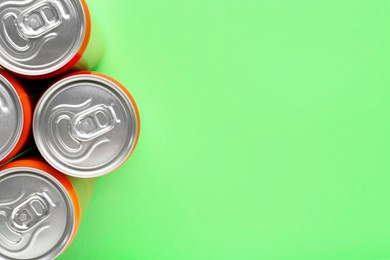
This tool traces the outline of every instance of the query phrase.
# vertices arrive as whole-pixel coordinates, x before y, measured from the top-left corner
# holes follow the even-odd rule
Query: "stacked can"
[[[135,101],[125,87],[117,81],[100,73],[79,70],[91,69],[100,55],[103,44],[98,30],[92,25],[88,8],[84,0],[32,0],[22,1],[0,0],[0,19],[2,23],[0,30],[0,81],[0,259],[54,259],[63,252],[71,243],[76,234],[82,213],[91,197],[94,178],[113,172],[127,160],[136,146],[140,130],[140,121],[139,114]],[[36,84],[43,84],[42,78],[47,81],[54,80],[41,92],[37,93]],[[66,75],[72,69],[73,73]]]

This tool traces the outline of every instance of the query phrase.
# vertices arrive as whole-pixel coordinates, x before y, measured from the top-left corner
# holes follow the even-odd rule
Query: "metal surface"
[[[139,126],[137,121],[135,109],[128,96],[113,82],[103,77],[95,75],[82,74],[68,77],[53,85],[41,98],[35,111],[33,122],[33,133],[38,148],[46,160],[56,169],[66,174],[77,177],[97,177],[111,172],[123,163],[129,155],[135,144]]]
[[[47,173],[33,168],[12,168],[0,172],[0,259],[53,259],[61,253],[70,241],[73,231],[75,223],[74,209],[70,198],[65,189],[57,180]]]
[[[4,67],[16,73],[31,76],[38,76],[54,72],[60,69],[72,60],[79,50],[83,42],[86,28],[86,17],[80,0],[34,0],[20,1],[0,0],[0,64]]]
[[[11,84],[4,76],[0,75],[0,161],[4,159],[8,154],[10,154],[15,147],[18,142],[22,132],[23,126],[23,110],[21,102],[18,95],[16,91]]]

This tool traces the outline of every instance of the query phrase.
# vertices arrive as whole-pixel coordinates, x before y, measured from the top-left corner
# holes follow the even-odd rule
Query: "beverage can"
[[[28,159],[17,160],[0,167],[0,259],[21,259],[25,260],[32,259],[54,259],[64,251],[71,243],[77,232],[80,220],[80,206],[78,194],[70,181],[62,174],[40,159],[34,158],[26,158]]]
[[[110,173],[124,163],[136,146],[140,130],[140,122],[139,113],[135,101],[125,87],[115,80],[103,74],[91,72],[79,72],[65,77],[52,85],[41,97],[36,107],[33,118],[33,133],[36,144],[40,152],[47,162],[60,171],[71,176],[83,178],[97,177]]]
[[[7,70],[12,72],[20,76],[33,79],[39,79],[52,77],[63,73],[77,65],[79,61],[84,64],[86,63],[85,59],[80,61],[87,49],[87,46],[99,45],[100,43],[89,44],[92,28],[90,14],[85,0],[34,0],[24,1],[0,0],[0,19],[3,23],[0,27],[0,65]],[[94,57],[98,55],[95,50]],[[92,35],[98,35],[94,31]]]

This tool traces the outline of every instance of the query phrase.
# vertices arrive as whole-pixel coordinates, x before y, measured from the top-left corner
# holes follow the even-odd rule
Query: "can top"
[[[136,144],[139,130],[139,120],[136,106],[130,98],[128,92],[124,90],[115,82],[102,75],[96,74],[87,74],[83,73],[70,76],[63,79],[56,83],[46,91],[39,101],[34,114],[33,127],[33,133],[38,148],[45,159],[56,169],[66,174],[76,177],[87,178],[100,176],[111,172],[121,165],[128,157]]]
[[[0,75],[0,141],[0,161],[4,159],[9,154],[10,154],[17,144],[21,136],[24,122],[23,119],[24,114],[23,111],[22,104],[16,91],[10,81],[6,79],[3,75]]]
[[[4,170],[0,172],[0,259],[53,259],[61,253],[70,242],[75,226],[75,221],[74,207],[71,199],[63,185],[48,173],[34,168],[24,167],[17,167]]]
[[[52,73],[57,71],[72,61],[82,46],[86,35],[86,28],[88,24],[85,6],[83,6],[82,0],[32,0],[26,1],[0,0],[0,19],[2,23],[0,27],[0,64],[7,69],[21,75],[32,76],[40,76]]]

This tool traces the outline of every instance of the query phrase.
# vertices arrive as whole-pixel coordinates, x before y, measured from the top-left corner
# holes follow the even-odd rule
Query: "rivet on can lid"
[[[75,222],[74,207],[66,190],[56,179],[47,173],[37,169],[24,167],[6,169],[0,172],[0,259],[53,259],[61,253],[66,247],[71,239],[74,230]]]

